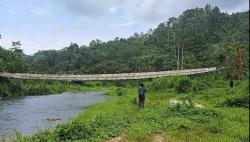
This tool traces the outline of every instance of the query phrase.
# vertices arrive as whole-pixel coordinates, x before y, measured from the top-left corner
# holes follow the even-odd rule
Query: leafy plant
[[[190,91],[191,87],[192,87],[192,83],[189,78],[185,77],[187,78],[181,78],[177,81],[177,85],[176,85],[175,89],[177,92],[178,93],[184,93]]]

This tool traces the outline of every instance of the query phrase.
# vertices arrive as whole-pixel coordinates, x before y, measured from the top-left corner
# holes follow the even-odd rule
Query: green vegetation
[[[26,80],[14,79],[0,78],[0,97],[3,98],[10,97],[14,97],[30,95],[44,95],[61,93],[66,92],[78,92],[98,90],[104,90],[105,92],[109,91],[102,88],[108,88],[108,86],[118,83],[112,82],[105,82],[107,83],[99,82],[78,82],[58,81],[38,80]]]
[[[139,110],[137,104],[137,86],[140,81],[70,82],[20,80],[0,78],[0,97],[49,94],[69,91],[106,90],[112,98],[105,102],[92,106],[66,124],[60,125],[55,128],[26,137],[17,132],[16,137],[12,141],[21,142],[74,141],[84,141],[88,142],[103,141],[119,136],[125,141],[133,142],[144,141],[152,141],[155,134],[159,134],[169,141],[245,141],[249,141],[249,99],[248,88],[249,82],[246,80],[249,76],[249,11],[231,14],[220,12],[219,8],[208,5],[204,8],[198,8],[187,10],[177,18],[173,17],[162,23],[154,30],[150,29],[148,33],[136,33],[127,39],[119,38],[107,42],[103,42],[97,39],[92,41],[89,46],[79,46],[75,42],[61,50],[40,51],[32,56],[25,55],[19,48],[7,50],[0,47],[0,72],[60,73],[71,73],[75,74],[92,73],[110,73],[173,70],[177,68],[178,55],[180,58],[179,66],[185,69],[207,67],[225,67],[225,69],[219,72],[196,76],[186,77],[173,77],[145,80],[147,86],[150,90],[147,95],[145,109]],[[174,99],[180,101],[188,101],[189,104],[178,104],[171,106],[169,101]],[[230,90],[227,79],[237,80],[234,88]]]
[[[22,58],[23,56],[23,54],[14,50],[7,50],[3,49],[0,45],[0,72],[23,72],[27,71],[27,67],[25,63],[24,58]]]
[[[126,95],[119,95],[122,89],[118,89],[115,86],[109,87],[111,98],[105,102],[94,105],[89,108],[83,113],[79,114],[76,118],[72,119],[66,124],[60,125],[55,128],[43,132],[39,132],[30,137],[26,137],[19,135],[14,141],[18,142],[49,141],[84,141],[88,142],[103,141],[116,137],[121,136],[124,141],[136,142],[141,141],[152,141],[155,134],[159,134],[163,137],[170,141],[223,141],[227,142],[234,141],[249,141],[249,110],[245,107],[249,107],[248,90],[248,80],[237,82],[235,87],[231,90],[228,86],[228,81],[218,80],[212,77],[195,77],[182,79],[183,77],[172,77],[168,78],[161,78],[150,81],[146,81],[146,85],[149,89],[146,100],[146,107],[140,110],[134,100],[137,96],[137,89],[132,85],[127,85],[126,91]],[[180,85],[176,80],[184,80],[192,83],[188,90],[184,93],[177,92]],[[169,101],[173,99],[180,100],[189,100],[190,105],[184,104],[170,106]],[[195,88],[196,82],[201,82],[208,84],[199,89]],[[240,98],[248,99],[242,105],[238,106]],[[204,108],[195,107],[195,104],[202,104]],[[161,84],[165,84],[165,88],[156,88]],[[209,81],[204,82],[205,79]]]

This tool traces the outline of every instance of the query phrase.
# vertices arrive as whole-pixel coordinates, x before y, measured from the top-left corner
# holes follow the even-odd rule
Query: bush
[[[204,90],[208,89],[212,86],[210,82],[205,80],[194,80],[192,83],[192,87],[193,91],[198,92],[196,91]]]
[[[129,122],[128,118],[119,115],[119,116],[113,113],[114,114],[108,115],[103,114],[102,116],[97,116],[92,119],[92,121],[82,121],[80,122],[76,121],[66,124],[62,124],[56,127],[54,133],[56,133],[59,139],[59,141],[78,140],[82,140],[88,142],[94,141],[98,141],[98,139],[106,139],[120,135],[123,129],[128,126]]]
[[[226,99],[227,100],[223,102],[224,107],[225,106],[234,107],[244,107],[248,108],[249,106],[249,96],[247,95],[242,95],[240,96],[233,96]]]
[[[127,87],[127,83],[126,82],[122,80],[117,80],[119,81],[114,81],[114,84],[119,87]]]
[[[175,78],[171,77],[165,78],[167,77],[163,78],[165,77],[161,78],[159,78],[153,81],[150,87],[150,90],[158,91],[161,90],[174,88],[175,84],[175,80],[176,82]]]
[[[182,77],[184,78],[180,78],[177,82],[177,84],[175,88],[175,89],[177,92],[178,93],[184,93],[190,91],[191,87],[192,87],[192,83],[188,77]]]
[[[92,136],[94,132],[91,128],[91,127],[88,126],[84,123],[81,124],[73,123],[70,125],[61,125],[57,126],[57,127],[56,131],[60,140],[65,140],[72,139],[70,140],[86,139]]]
[[[117,87],[116,92],[117,95],[120,96],[125,96],[126,94],[126,89],[121,87]]]
[[[132,141],[139,142],[145,141],[149,141],[151,132],[150,127],[147,123],[141,122],[142,123],[137,123],[130,128],[128,134],[128,135]]]
[[[222,106],[237,107],[247,107],[245,108],[249,107],[249,86],[248,88],[249,82],[247,81],[242,81],[238,83],[236,87],[229,89],[231,90],[227,90],[232,94],[230,95],[226,98],[226,99],[222,104]]]

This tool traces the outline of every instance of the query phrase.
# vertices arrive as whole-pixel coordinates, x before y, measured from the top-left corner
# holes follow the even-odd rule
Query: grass
[[[165,141],[214,141],[222,142],[249,141],[249,109],[246,107],[250,104],[245,102],[247,98],[249,102],[248,89],[248,81],[239,81],[233,90],[230,89],[227,82],[222,80],[210,80],[208,84],[202,79],[197,79],[183,78],[191,80],[191,85],[185,86],[186,90],[182,93],[175,89],[181,88],[180,84],[176,84],[176,79],[172,78],[162,78],[146,82],[146,85],[150,90],[147,95],[144,109],[138,109],[137,102],[137,88],[128,85],[127,88],[118,88],[114,86],[104,87],[101,84],[98,88],[96,84],[92,86],[83,87],[81,91],[88,90],[109,90],[110,99],[104,102],[89,107],[85,112],[70,120],[67,124],[63,124],[49,130],[37,133],[30,137],[26,137],[19,134],[11,141],[20,142],[73,141],[90,142],[99,142],[108,140],[115,137],[122,136],[123,141],[136,142],[150,142],[155,134],[159,134],[167,139]],[[186,100],[191,100],[192,104],[199,103],[205,106],[204,108],[197,108],[192,105],[169,106],[169,99]],[[203,83],[202,88],[197,87],[197,82]],[[243,101],[244,105],[238,103]]]

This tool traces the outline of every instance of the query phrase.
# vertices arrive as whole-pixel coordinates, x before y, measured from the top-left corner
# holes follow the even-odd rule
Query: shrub
[[[175,82],[175,78],[170,77],[166,78],[167,77],[163,78],[159,78],[153,81],[150,87],[151,90],[157,91],[161,90],[174,88]]]
[[[192,87],[193,91],[197,92],[197,91],[209,89],[211,86],[210,82],[202,80],[194,80],[192,83]]]
[[[249,85],[248,81],[241,81],[243,82],[239,82],[237,86],[233,88],[230,88],[233,90],[230,90],[231,95],[228,96],[226,100],[222,103],[222,106],[237,107],[249,107],[249,89],[248,85]]]
[[[149,141],[151,132],[150,127],[147,123],[143,122],[139,123],[137,123],[132,126],[129,130],[128,135],[132,142],[133,141]]]
[[[247,95],[242,95],[240,96],[233,96],[226,99],[227,100],[223,102],[224,107],[225,106],[234,107],[244,107],[248,108],[249,106],[249,96]]]
[[[114,84],[119,87],[127,87],[128,85],[127,86],[128,83],[122,80],[117,80],[119,81],[114,81]]]
[[[116,92],[117,95],[120,96],[125,96],[126,94],[126,89],[121,87],[117,87]]]
[[[61,125],[57,126],[57,127],[56,131],[60,140],[65,140],[72,139],[70,140],[86,139],[92,136],[94,132],[95,131],[90,128],[92,127],[90,127],[84,123],[80,124],[76,123],[73,123],[69,125],[63,125],[65,124]]]
[[[192,87],[192,83],[188,77],[182,77],[184,78],[180,78],[177,82],[177,84],[175,88],[175,89],[177,92],[178,93],[184,93],[190,91],[191,87]]]

